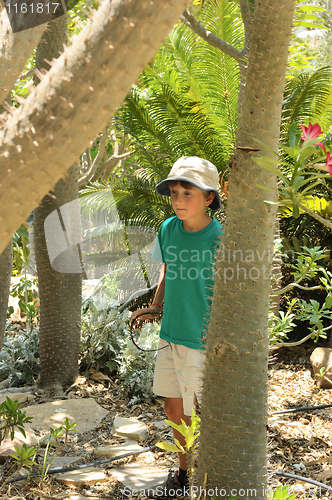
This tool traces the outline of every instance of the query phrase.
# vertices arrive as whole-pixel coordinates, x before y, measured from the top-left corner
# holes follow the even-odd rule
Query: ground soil
[[[268,429],[269,451],[269,470],[289,473],[316,480],[332,487],[332,456],[330,452],[332,441],[332,409],[327,409],[277,415],[272,415],[273,412],[285,409],[332,403],[332,390],[319,390],[314,380],[309,361],[310,354],[316,346],[311,345],[274,351],[269,364],[269,420]],[[141,444],[147,447],[159,440],[171,440],[170,429],[160,429],[158,423],[166,419],[160,399],[153,402],[131,405],[121,386],[117,380],[94,380],[81,377],[76,386],[71,389],[66,396],[93,397],[102,406],[109,411],[109,415],[104,419],[96,430],[76,436],[62,451],[62,455],[84,456],[82,463],[94,462],[93,448],[110,444],[119,444],[119,439],[112,438],[111,431],[113,419],[117,415],[138,418],[148,425],[150,435],[148,440]],[[112,468],[134,461],[139,463],[176,469],[175,454],[160,451],[109,463],[106,467],[110,477],[106,482],[78,488],[72,488],[59,484],[53,476],[42,484],[20,482],[10,485],[3,485],[0,489],[0,498],[5,500],[70,498],[75,492],[88,496],[100,498],[124,499],[122,492],[122,485],[112,478]],[[271,474],[269,476],[269,483],[273,488],[283,485],[295,485],[300,493],[295,498],[302,500],[311,498],[330,499],[332,495],[321,489],[297,480]],[[47,399],[40,393],[36,398],[35,403],[43,402]]]

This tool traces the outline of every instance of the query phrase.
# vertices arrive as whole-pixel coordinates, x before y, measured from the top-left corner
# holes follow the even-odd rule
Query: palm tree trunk
[[[249,48],[249,56],[239,100],[239,126],[237,138],[237,148],[235,156],[235,165],[232,169],[226,221],[218,256],[214,293],[209,330],[207,336],[207,361],[204,381],[199,466],[198,470],[200,485],[206,484],[206,488],[225,489],[214,496],[225,499],[234,494],[246,498],[265,499],[267,474],[267,441],[266,434],[267,412],[267,376],[268,336],[267,321],[269,305],[270,279],[276,211],[275,206],[266,204],[264,200],[275,202],[277,198],[277,185],[275,176],[260,169],[253,160],[254,151],[261,148],[254,138],[258,139],[277,152],[283,90],[292,25],[295,0],[267,0],[263,2],[256,2]],[[260,190],[257,184],[272,188],[273,192]]]
[[[13,258],[12,251],[12,243],[11,241],[0,256],[0,281],[1,285],[0,290],[0,350],[1,350],[3,343],[7,314],[9,294],[10,290],[10,286],[12,271],[12,262]]]
[[[78,360],[80,345],[81,304],[81,289],[82,281],[80,272],[65,272],[73,269],[54,268],[54,263],[50,261],[50,255],[48,251],[45,230],[45,224],[50,224],[46,220],[49,215],[53,213],[61,216],[60,208],[78,198],[78,167],[72,167],[64,180],[60,180],[56,185],[52,193],[44,197],[40,205],[34,212],[34,225],[35,233],[34,237],[39,289],[40,307],[40,322],[39,337],[41,368],[40,386],[46,388],[57,387],[62,391],[62,386],[72,384],[78,373]],[[48,66],[46,60],[50,61],[58,56],[67,38],[67,20],[65,15],[50,23],[37,48],[36,66],[39,70]],[[64,230],[68,232],[69,228],[65,226]],[[60,226],[61,228],[61,221],[58,217]]]

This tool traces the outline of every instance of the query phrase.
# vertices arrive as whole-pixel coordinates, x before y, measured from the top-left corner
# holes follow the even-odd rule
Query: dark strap
[[[139,346],[136,342],[134,337],[134,333],[135,329],[133,327],[137,319],[141,317],[142,316],[149,314],[149,315],[154,314],[157,316],[161,316],[161,312],[156,313],[150,312],[144,312],[139,315],[134,319],[131,321],[130,326],[130,331],[131,339],[136,348],[143,352],[155,352],[165,348],[168,347],[169,343],[166,345],[162,347],[160,347],[156,349],[145,349]]]

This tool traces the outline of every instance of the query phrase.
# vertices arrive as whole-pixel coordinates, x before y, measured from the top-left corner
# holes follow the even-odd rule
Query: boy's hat
[[[216,210],[221,207],[221,202],[219,192],[220,187],[219,180],[219,176],[216,166],[209,161],[196,156],[185,156],[178,159],[174,164],[167,178],[156,185],[157,192],[162,195],[170,196],[170,190],[168,186],[168,181],[186,181],[200,189],[206,191],[213,191],[216,195],[209,208]]]

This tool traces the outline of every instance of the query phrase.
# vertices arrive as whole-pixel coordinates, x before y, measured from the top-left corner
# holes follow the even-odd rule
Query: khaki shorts
[[[180,345],[170,343],[160,338],[159,347],[168,346],[158,351],[155,368],[153,389],[154,393],[160,396],[172,398],[183,398],[184,415],[191,416],[194,406],[194,393],[200,402],[202,387],[202,379],[205,361],[205,351],[193,349]]]

